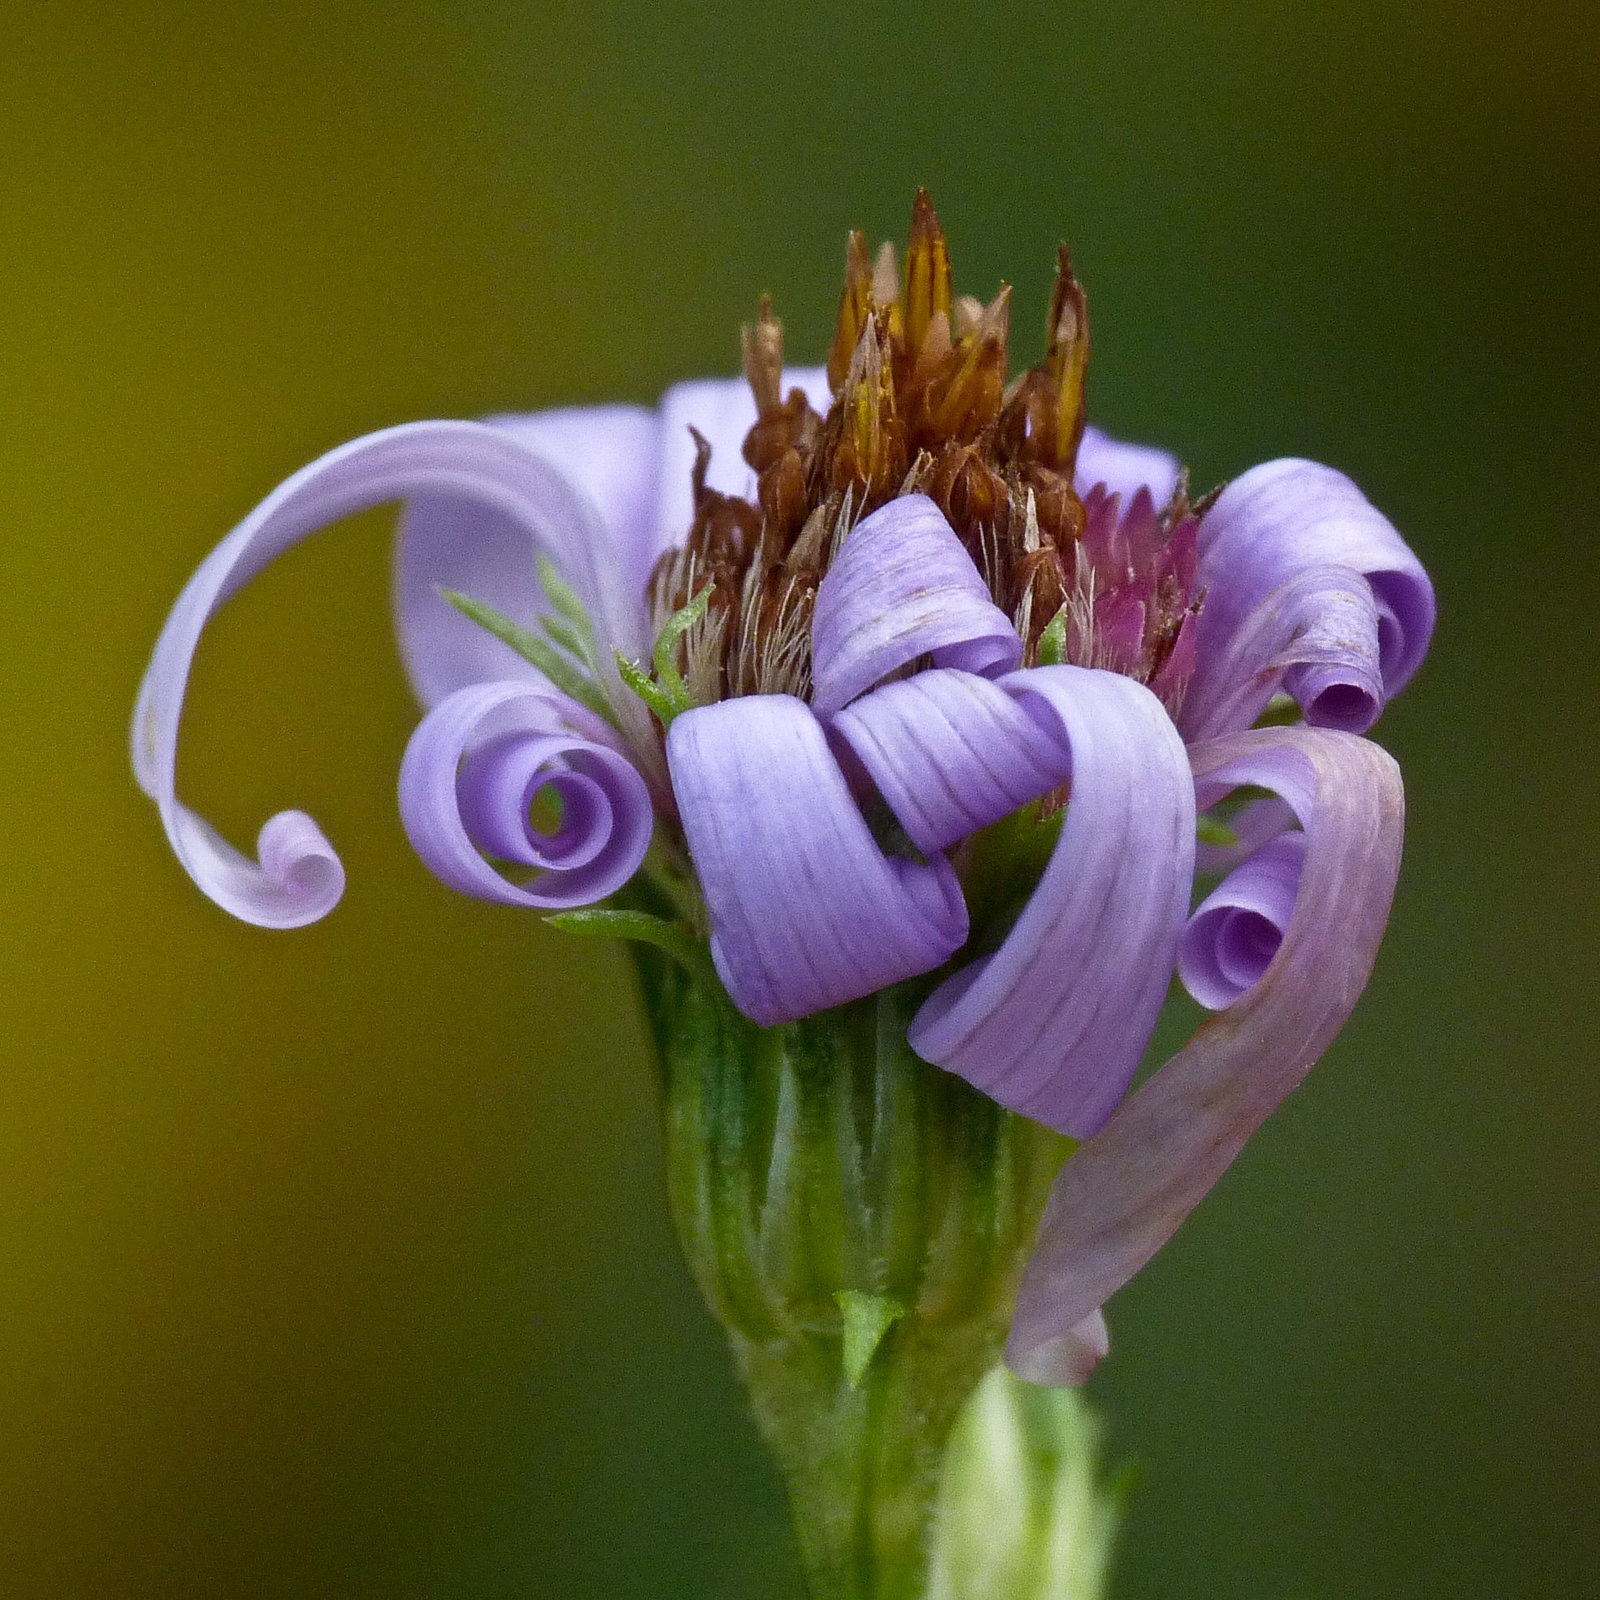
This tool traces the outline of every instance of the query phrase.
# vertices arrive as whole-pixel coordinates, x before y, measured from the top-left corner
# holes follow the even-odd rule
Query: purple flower
[[[1302,461],[1269,462],[1198,503],[1173,457],[1083,427],[1086,305],[1063,252],[1045,362],[1006,387],[1007,292],[986,308],[957,301],[926,260],[926,218],[900,296],[890,262],[870,270],[856,245],[829,369],[783,374],[779,328],[766,309],[745,340],[747,381],[681,384],[654,410],[620,407],[395,428],[335,450],[280,487],[202,565],[168,619],[134,713],[134,764],[180,858],[203,891],[238,917],[275,928],[315,921],[343,892],[340,862],[312,819],[292,811],[267,822],[252,862],[175,799],[173,773],[181,699],[199,632],[219,603],[294,542],[339,516],[401,499],[396,598],[402,652],[425,714],[401,766],[401,814],[418,856],[451,887],[502,903],[562,909],[605,900],[646,863],[686,907],[735,1006],[760,1025],[782,1024],[911,979],[927,988],[908,1035],[915,1050],[1010,1108],[1087,1142],[1062,1170],[1021,1295],[1008,1358],[1037,1381],[1079,1381],[1106,1343],[1099,1307],[1163,1242],[1333,1037],[1360,996],[1381,938],[1398,868],[1404,803],[1396,764],[1364,736],[1425,655],[1435,615],[1427,574],[1393,528],[1340,473]],[[1176,969],[1197,1001],[1220,1013],[1134,1096],[1125,1096]],[[1191,916],[1198,820],[1200,869],[1228,874]],[[1277,694],[1296,704],[1300,726],[1254,726]],[[1270,790],[1235,813],[1212,812],[1237,788]]]

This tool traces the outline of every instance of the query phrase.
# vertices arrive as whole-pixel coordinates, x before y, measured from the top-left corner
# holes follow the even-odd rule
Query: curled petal
[[[1157,698],[1134,680],[1103,670],[1054,665],[1009,675],[999,681],[1058,743],[1057,766],[1071,773],[1071,796],[1055,849],[1030,900],[997,952],[965,967],[935,991],[913,1019],[908,1040],[923,1058],[958,1073],[1000,1103],[1078,1138],[1097,1130],[1126,1090],[1166,994],[1193,877],[1195,793],[1183,744]]]
[[[1364,733],[1381,715],[1385,693],[1379,658],[1379,614],[1368,580],[1348,567],[1317,565],[1299,571],[1262,599],[1229,636],[1206,636],[1206,608],[1200,612],[1196,666],[1182,706],[1181,722],[1190,742],[1250,726],[1280,685],[1297,698],[1310,725]]]
[[[1230,844],[1197,844],[1196,867],[1197,873],[1216,874],[1227,873],[1244,862],[1264,845],[1287,830],[1298,826],[1295,812],[1278,796],[1268,796],[1250,802],[1229,819],[1228,825],[1236,841]]]
[[[697,449],[690,428],[700,433],[713,448],[705,482],[720,493],[754,499],[755,476],[741,454],[745,436],[757,420],[757,408],[747,380],[741,379],[711,379],[681,383],[667,390],[661,401],[661,455],[655,533],[655,554],[683,542],[694,518],[692,474]],[[813,409],[825,416],[833,401],[824,368],[785,369],[782,389],[803,388]]]
[[[414,733],[402,762],[399,791],[403,824],[417,856],[449,887],[485,900],[545,910],[587,905],[619,889],[637,871],[649,846],[654,821],[650,798],[639,772],[616,749],[572,733],[567,713],[583,711],[560,697],[516,681],[469,685],[446,697],[427,714]],[[543,834],[531,826],[530,809],[541,790],[559,803],[560,819],[553,833]],[[480,851],[513,864],[538,869],[541,875],[526,887],[511,883],[488,865]]]
[[[1075,480],[1079,494],[1085,494],[1097,484],[1104,484],[1110,492],[1121,496],[1123,505],[1130,505],[1140,488],[1147,489],[1156,506],[1164,505],[1170,497],[1177,480],[1179,466],[1176,458],[1161,449],[1122,442],[1091,425],[1085,428],[1076,465]]]
[[[1181,981],[1198,1003],[1216,1012],[1234,1003],[1263,976],[1280,947],[1292,914],[1305,857],[1305,834],[1295,831],[1280,834],[1241,865],[1203,902],[1190,919],[1179,944],[1178,971]]]
[[[949,524],[929,497],[920,494],[898,497],[862,520],[846,539],[818,589],[812,630],[814,703],[819,715],[829,715],[920,655],[930,652],[936,665],[990,675],[1017,668],[1023,645],[1009,619],[993,603],[986,585]]]
[[[1381,681],[1381,702],[1397,694],[1421,663],[1430,642],[1436,610],[1432,586],[1423,567],[1393,527],[1343,474],[1312,462],[1288,459],[1259,465],[1229,485],[1201,523],[1198,583],[1207,596],[1199,621],[1196,687],[1217,674],[1236,637],[1256,627],[1251,615],[1309,569],[1335,567],[1362,576],[1370,587],[1375,618],[1362,624],[1360,643],[1342,623],[1325,628],[1321,652],[1305,650],[1289,660],[1306,668],[1287,683],[1314,722],[1363,732],[1361,697],[1371,695],[1371,666]],[[1361,658],[1363,677],[1348,684],[1320,669],[1352,670],[1351,649]],[[1229,731],[1214,715],[1206,717],[1205,732]],[[1184,717],[1191,738],[1201,737],[1201,724]],[[1200,699],[1217,699],[1221,692],[1212,685]]]
[[[923,865],[884,855],[874,842],[814,715],[802,701],[786,696],[748,696],[685,712],[673,721],[668,738],[669,767],[685,833],[712,921],[712,954],[724,983],[740,1011],[763,1026],[794,1020],[936,967],[966,940],[967,913],[953,869],[942,856]]]
[[[414,480],[365,502],[404,497],[410,502],[401,521],[397,546],[396,613],[403,660],[418,699],[427,707],[469,683],[517,679],[544,686],[544,678],[506,645],[454,609],[437,591],[451,588],[492,606],[524,627],[535,627],[546,605],[535,558],[546,555],[585,606],[594,625],[602,675],[612,685],[614,649],[637,658],[646,648],[641,589],[632,588],[599,507],[584,485],[607,471],[641,429],[623,408],[617,408],[591,431],[527,421],[515,425],[423,424],[424,428],[462,430],[443,453],[451,458],[416,473]],[[575,431],[585,431],[584,458],[573,472],[544,452]],[[607,500],[615,509],[632,491],[619,488]],[[627,704],[618,683],[613,701]],[[418,469],[430,465],[418,449]]]
[[[221,604],[279,555],[327,523],[386,502],[418,496],[447,497],[482,508],[489,521],[523,530],[525,559],[532,549],[528,539],[546,537],[553,556],[579,559],[571,541],[588,536],[594,522],[561,520],[581,497],[542,461],[504,432],[474,422],[417,423],[369,435],[332,451],[285,482],[217,546],[187,584],[168,617],[141,686],[131,728],[132,761],[140,786],[156,802],[174,852],[199,887],[229,913],[260,926],[281,928],[305,925],[330,911],[342,892],[343,876],[337,857],[310,819],[293,812],[273,819],[263,831],[261,860],[252,862],[176,799],[174,779],[179,722],[191,664],[203,627]],[[459,618],[455,619],[498,651],[504,648]],[[597,552],[585,551],[581,562],[594,567]]]
[[[1026,707],[994,681],[951,669],[933,669],[885,685],[855,701],[835,718],[831,727],[849,744],[914,844],[926,854],[944,849],[1065,782],[1070,768],[1059,735],[1040,725]]]
[[[1346,733],[1298,727],[1256,730],[1211,741],[1191,751],[1201,805],[1239,784],[1273,788],[1293,807],[1305,830],[1306,846],[1298,898],[1281,944],[1266,973],[1235,1005],[1201,1025],[1189,1043],[1119,1109],[1104,1129],[1072,1156],[1056,1181],[1020,1295],[1007,1360],[1024,1369],[1032,1353],[1100,1305],[1153,1256],[1231,1163],[1248,1138],[1302,1078],[1336,1035],[1365,986],[1384,930],[1399,867],[1405,803],[1398,767],[1380,747]]]

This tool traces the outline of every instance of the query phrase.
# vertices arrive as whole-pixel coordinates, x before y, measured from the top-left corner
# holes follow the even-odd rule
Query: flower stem
[[[912,1600],[923,1592],[929,1526],[946,1439],[965,1399],[999,1356],[1022,1264],[1067,1140],[1006,1112],[959,1080],[920,1061],[905,1043],[905,1027],[918,998],[903,987],[782,1028],[758,1029],[735,1011],[722,990],[641,949],[638,960],[664,1071],[670,1201],[689,1264],[710,1308],[726,1329],[759,1426],[786,1479],[804,1564],[815,1600]]]

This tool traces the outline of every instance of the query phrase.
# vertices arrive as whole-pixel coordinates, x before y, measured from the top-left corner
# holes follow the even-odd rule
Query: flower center
[[[742,329],[743,361],[759,414],[742,447],[758,482],[753,501],[707,487],[710,445],[697,434],[693,522],[683,545],[663,556],[651,578],[650,599],[657,627],[710,582],[710,605],[683,642],[683,671],[697,703],[751,693],[808,693],[810,681],[810,623],[817,588],[843,538],[860,517],[901,494],[924,493],[939,506],[1023,640],[1026,666],[1039,661],[1041,637],[1059,617],[1060,658],[1123,672],[1151,685],[1174,707],[1189,674],[1184,624],[1199,608],[1194,589],[1194,535],[1206,505],[1190,506],[1185,477],[1159,511],[1145,492],[1126,506],[1099,487],[1074,486],[1084,428],[1089,339],[1086,297],[1062,245],[1048,319],[1045,358],[1008,385],[1010,288],[1004,285],[989,304],[954,294],[947,241],[925,190],[917,193],[903,275],[889,242],[871,260],[862,233],[851,233],[837,329],[827,365],[833,405],[820,417],[799,387],[783,392],[782,328],[764,297],[755,323]]]

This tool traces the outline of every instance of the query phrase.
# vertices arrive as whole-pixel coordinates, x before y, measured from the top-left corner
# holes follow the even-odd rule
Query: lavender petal
[[[1012,670],[1021,662],[1022,644],[1009,619],[993,604],[986,585],[949,524],[928,496],[910,495],[897,498],[862,520],[847,537],[818,589],[813,625],[813,702],[819,714],[827,717],[921,654],[931,653],[936,665],[989,675]]]
[[[1207,596],[1198,627],[1196,687],[1223,671],[1218,664],[1238,637],[1256,627],[1251,615],[1311,568],[1338,567],[1360,575],[1371,588],[1377,664],[1383,701],[1394,697],[1411,677],[1427,652],[1436,612],[1433,589],[1424,568],[1393,527],[1343,474],[1312,462],[1288,459],[1261,464],[1230,484],[1201,523],[1198,583]],[[1288,683],[1312,716],[1331,684],[1311,670]],[[1345,709],[1324,719],[1352,731],[1358,730],[1357,692],[1337,692],[1328,705]],[[1360,642],[1341,641],[1365,659],[1371,656],[1373,643],[1364,626]],[[1202,724],[1208,732],[1230,731],[1209,713]],[[1341,668],[1347,664],[1336,647],[1323,657]],[[1203,702],[1220,696],[1214,684],[1198,697]],[[1337,647],[1343,628],[1324,630]],[[1202,727],[1185,715],[1186,731]],[[1304,651],[1298,662],[1314,665]]]
[[[913,1019],[908,1040],[923,1058],[956,1072],[1002,1104],[1078,1138],[1096,1131],[1126,1090],[1166,994],[1193,877],[1195,793],[1184,746],[1157,698],[1131,678],[1100,670],[1055,665],[1012,674],[999,681],[1058,743],[1060,763],[1071,772],[1071,796],[1054,852],[1029,902],[997,952],[965,967],[935,991]]]
[[[1109,1352],[1109,1332],[1102,1312],[1097,1308],[1067,1330],[1056,1334],[1030,1349],[1017,1361],[1010,1363],[1016,1376],[1029,1383],[1053,1387],[1080,1387],[1085,1383],[1096,1365]]]
[[[656,556],[656,505],[658,497],[661,424],[658,412],[643,406],[613,405],[553,409],[536,413],[496,416],[488,420],[552,463],[588,494],[608,531],[627,593],[641,596]]]
[[[1281,945],[1292,915],[1305,858],[1305,835],[1298,830],[1282,833],[1245,861],[1195,910],[1179,942],[1178,975],[1194,1000],[1216,1012],[1236,1003],[1264,975]]]
[[[1177,480],[1179,466],[1176,458],[1161,449],[1122,442],[1091,425],[1085,428],[1076,466],[1075,481],[1079,494],[1085,494],[1097,484],[1105,484],[1111,493],[1121,494],[1123,505],[1129,505],[1140,488],[1147,488],[1156,506],[1164,505],[1170,497]]]
[[[473,422],[416,423],[366,436],[332,451],[287,480],[215,548],[189,581],[168,617],[141,686],[131,726],[131,753],[138,782],[159,808],[171,846],[190,876],[211,899],[242,920],[275,929],[300,926],[324,916],[340,898],[344,880],[337,856],[311,820],[296,811],[276,816],[262,832],[257,862],[245,856],[176,799],[175,776],[178,731],[190,667],[204,626],[220,606],[269,563],[308,535],[333,521],[379,504],[420,495],[450,496],[490,508],[492,516],[550,532],[553,550],[575,556],[569,542],[587,530],[562,523],[556,514],[571,503],[573,494],[549,467],[502,431]]]
[[[616,749],[572,732],[568,713],[582,708],[515,680],[464,686],[437,704],[416,728],[402,762],[399,784],[400,809],[407,836],[424,864],[450,888],[497,903],[543,909],[562,909],[591,904],[623,886],[639,868],[651,840],[654,812],[642,777]],[[542,789],[560,801],[562,819],[553,834],[541,834],[530,825],[529,809]],[[480,851],[515,865],[539,869],[541,875],[525,887],[512,883],[490,866]]]
[[[848,743],[914,844],[925,853],[943,850],[1066,781],[1071,767],[1059,735],[1042,726],[1016,697],[994,681],[952,669],[933,669],[885,685],[853,702],[833,720],[832,729]]]
[[[668,734],[668,760],[681,818],[712,923],[711,954],[737,1008],[762,1026],[794,1020],[939,966],[967,937],[967,913],[953,869],[941,855],[923,865],[884,855],[873,840],[813,713],[802,701],[786,696],[748,696],[685,712],[674,720]]]
[[[1294,574],[1264,597],[1230,634],[1206,633],[1206,606],[1200,613],[1195,671],[1180,709],[1180,724],[1191,742],[1250,727],[1280,685],[1299,701],[1309,724],[1362,734],[1379,718],[1386,695],[1380,664],[1380,616],[1367,578],[1348,567],[1317,563]]]
[[[1385,927],[1400,862],[1404,801],[1398,766],[1378,745],[1340,732],[1299,727],[1254,730],[1211,741],[1190,751],[1201,805],[1239,784],[1273,788],[1294,808],[1306,833],[1305,862],[1293,915],[1268,973],[1233,1006],[1208,1022],[1064,1167],[1052,1193],[1022,1287],[1008,1347],[1008,1362],[1025,1371],[1032,1353],[1101,1305],[1154,1255],[1219,1178],[1255,1130],[1298,1083],[1335,1037],[1365,987]]]
[[[437,591],[456,590],[495,608],[522,626],[532,628],[546,607],[535,558],[545,555],[585,605],[595,628],[602,674],[618,703],[625,703],[612,671],[614,649],[637,658],[647,648],[642,598],[624,571],[601,511],[578,477],[520,440],[519,431],[503,426],[457,423],[418,426],[471,431],[438,439],[433,461],[419,448],[413,477],[372,500],[404,498],[411,502],[401,522],[397,549],[396,612],[402,655],[418,699],[427,707],[469,683],[515,679],[542,685],[543,677],[496,638],[455,610]],[[609,438],[608,449],[630,430],[625,423]],[[582,467],[591,477],[604,455]]]

